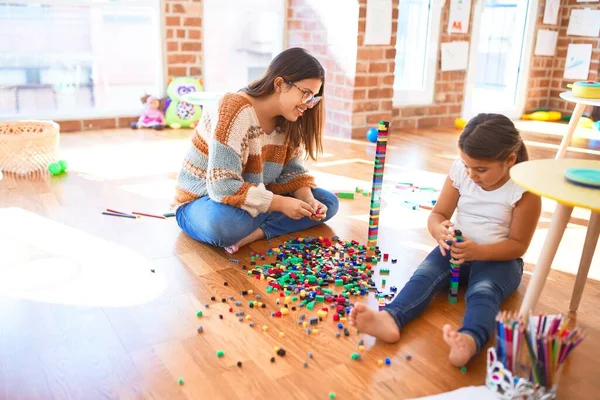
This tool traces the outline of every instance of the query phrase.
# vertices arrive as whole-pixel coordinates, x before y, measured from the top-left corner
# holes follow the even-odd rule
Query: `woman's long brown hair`
[[[316,58],[301,48],[290,48],[277,55],[271,62],[263,76],[259,79],[251,83],[241,91],[253,97],[263,97],[271,95],[275,92],[274,80],[278,77],[284,78],[286,85],[291,86],[288,82],[295,82],[307,79],[320,79],[322,83],[321,90],[315,95],[322,96],[324,92],[325,80],[324,69]],[[277,124],[287,136],[291,147],[303,146],[307,157],[314,159],[322,152],[322,133],[324,125],[324,98],[319,103],[312,108],[306,110],[302,116],[295,122],[290,122],[281,117],[277,120]]]

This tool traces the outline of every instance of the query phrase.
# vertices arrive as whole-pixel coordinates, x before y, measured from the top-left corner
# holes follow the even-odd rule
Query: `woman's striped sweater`
[[[286,135],[278,129],[268,134],[261,129],[257,116],[249,100],[241,94],[228,93],[219,100],[217,110],[204,110],[203,115],[193,134],[191,145],[184,159],[183,166],[178,176],[174,206],[176,207],[207,195],[214,201],[240,208],[248,212],[253,217],[268,210],[274,194],[282,194],[291,193],[304,186],[315,188],[314,178],[308,174],[301,161],[301,148],[289,148]]]

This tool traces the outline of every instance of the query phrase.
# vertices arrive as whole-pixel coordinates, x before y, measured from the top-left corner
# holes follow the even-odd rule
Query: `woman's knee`
[[[250,227],[247,219],[252,219],[245,211],[209,200],[195,204],[193,202],[183,206],[177,213],[177,222],[181,229],[189,236],[199,241],[220,247],[225,247],[233,245],[249,234]]]

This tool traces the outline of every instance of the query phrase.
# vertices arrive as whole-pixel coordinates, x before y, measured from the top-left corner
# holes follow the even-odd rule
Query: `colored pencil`
[[[165,219],[168,218],[163,215],[157,215],[145,213],[137,212],[132,212],[132,214],[137,215],[149,217],[160,219]]]
[[[105,211],[101,213],[104,215],[105,215],[128,218],[136,219],[138,218],[134,215],[125,214],[119,213],[117,213]]]
[[[134,216],[131,214],[122,212],[111,209],[108,209],[107,207],[106,211],[111,213],[125,215]]]

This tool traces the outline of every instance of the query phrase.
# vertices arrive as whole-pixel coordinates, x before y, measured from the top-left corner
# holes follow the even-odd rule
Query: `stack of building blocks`
[[[369,225],[368,232],[368,243],[373,244],[377,242],[378,238],[378,234],[380,207],[381,189],[382,191],[383,177],[386,151],[389,129],[389,121],[380,121],[378,125],[378,134],[376,148],[376,154],[374,164],[374,169],[371,196]]]
[[[458,302],[458,292],[460,273],[460,264],[453,263],[451,258],[450,268],[451,270],[451,279],[449,291],[449,302],[453,304]],[[462,232],[459,230],[455,230],[455,235],[457,242],[462,242]]]

